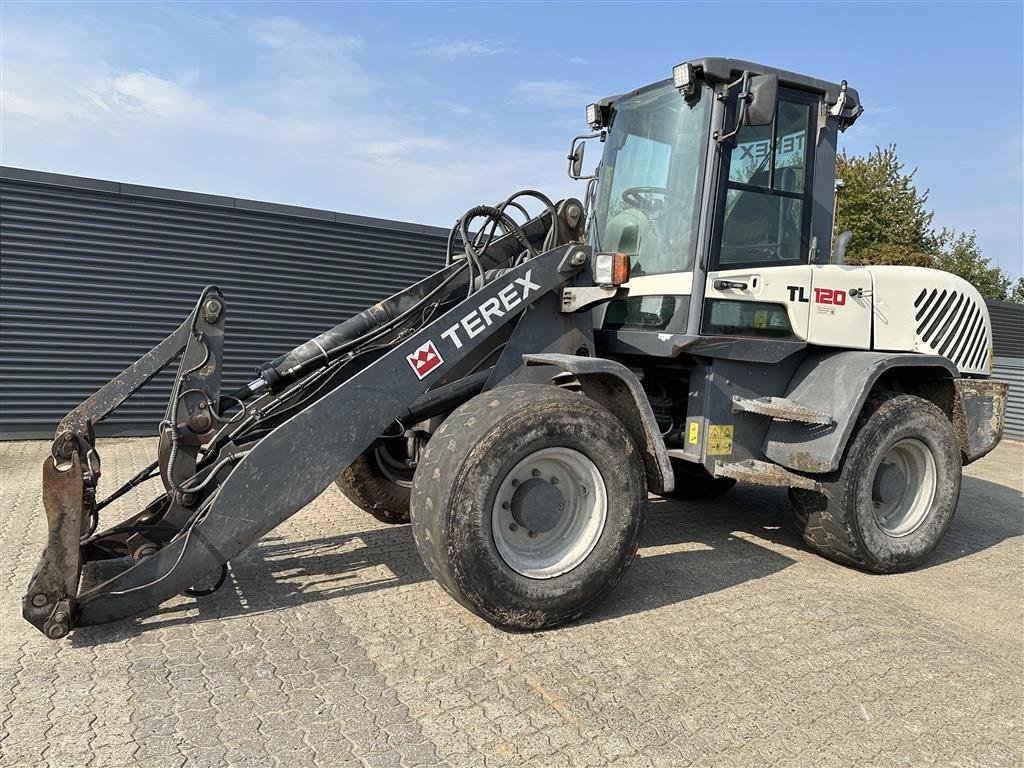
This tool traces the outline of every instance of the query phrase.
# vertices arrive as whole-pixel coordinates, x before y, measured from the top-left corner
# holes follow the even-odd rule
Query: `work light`
[[[676,88],[683,94],[688,95],[692,94],[694,90],[694,73],[692,65],[688,63],[682,63],[674,67],[672,71],[673,83]]]
[[[586,121],[591,129],[595,131],[601,128],[601,124],[600,111],[599,107],[595,102],[586,106]]]

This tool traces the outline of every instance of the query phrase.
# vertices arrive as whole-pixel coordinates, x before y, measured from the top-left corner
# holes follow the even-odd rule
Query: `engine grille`
[[[980,370],[987,359],[990,346],[985,308],[968,294],[950,289],[925,289],[921,290],[914,303],[916,310],[916,333],[919,339],[936,353],[950,359],[960,370]]]

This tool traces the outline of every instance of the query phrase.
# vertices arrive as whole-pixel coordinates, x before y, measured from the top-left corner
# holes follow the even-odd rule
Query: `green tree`
[[[1024,303],[1024,277],[1020,277],[1014,286],[1008,293],[1007,300],[1018,303]]]
[[[973,284],[985,298],[1024,302],[1024,277],[1011,289],[1011,280],[1007,273],[982,255],[974,232],[967,233],[946,229],[937,232],[932,228],[933,214],[927,207],[928,191],[919,192],[914,182],[915,169],[908,172],[898,158],[894,144],[862,156],[849,155],[844,151],[837,158],[836,176],[844,182],[836,210],[836,234],[850,229],[854,234],[847,250],[847,261],[852,264],[884,264],[932,267],[953,273]]]
[[[836,176],[845,183],[839,195],[836,217],[836,233],[851,230],[854,234],[847,250],[847,262],[855,264],[897,264],[927,266],[937,243],[932,228],[933,215],[926,207],[928,192],[919,193],[913,181],[916,169],[907,173],[897,156],[895,144],[884,148],[878,147],[866,156],[848,155],[844,150],[837,158]]]
[[[933,267],[955,274],[973,284],[986,299],[1003,300],[1008,299],[1011,280],[1004,270],[997,266],[992,265],[989,259],[983,256],[976,241],[976,235],[974,231],[967,233],[944,229],[937,237],[937,251],[933,259]]]

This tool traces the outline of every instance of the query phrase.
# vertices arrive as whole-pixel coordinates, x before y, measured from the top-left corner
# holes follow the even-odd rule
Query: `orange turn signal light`
[[[629,256],[624,253],[617,252],[615,253],[597,253],[594,262],[594,279],[597,284],[604,285],[619,286],[629,281],[630,267]]]

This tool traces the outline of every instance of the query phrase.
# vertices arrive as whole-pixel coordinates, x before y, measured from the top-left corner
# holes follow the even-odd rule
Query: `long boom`
[[[43,468],[44,502],[48,519],[48,542],[23,601],[23,616],[52,639],[62,637],[73,628],[115,620],[138,613],[188,589],[306,505],[393,424],[446,412],[494,381],[495,364],[524,311],[565,284],[586,279],[591,250],[578,242],[580,217],[564,215],[579,202],[570,200],[501,236],[468,244],[466,253],[432,275],[258,368],[259,377],[236,392],[220,397],[226,300],[214,286],[204,290],[190,315],[177,330],[63,419]],[[157,461],[104,501],[96,502],[100,468],[93,428],[179,355],[179,367],[161,429]],[[165,490],[140,512],[101,533],[93,534],[101,509],[137,485],[159,475]],[[127,567],[107,581],[77,595],[83,565],[91,560],[129,558]],[[553,245],[551,232],[564,232]],[[543,244],[554,246],[532,255]]]

